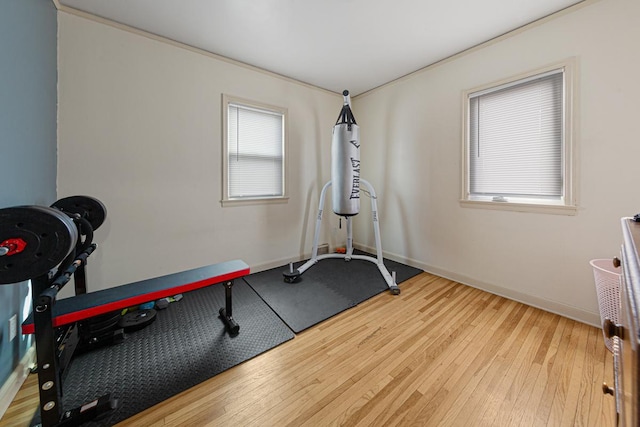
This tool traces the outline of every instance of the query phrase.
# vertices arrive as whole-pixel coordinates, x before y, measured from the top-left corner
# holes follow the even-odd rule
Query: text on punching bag
[[[359,192],[360,170],[360,159],[355,159],[352,157],[350,157],[353,174],[352,187],[350,197],[350,199],[359,199]]]

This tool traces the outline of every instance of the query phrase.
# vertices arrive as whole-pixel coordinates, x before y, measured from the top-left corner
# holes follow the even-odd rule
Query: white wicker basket
[[[593,270],[601,320],[601,326],[604,321],[607,318],[616,323],[619,323],[620,291],[620,268],[614,267],[611,259],[595,259],[590,261]],[[606,347],[612,352],[613,350],[613,344],[612,339],[605,338],[603,330],[603,335]]]

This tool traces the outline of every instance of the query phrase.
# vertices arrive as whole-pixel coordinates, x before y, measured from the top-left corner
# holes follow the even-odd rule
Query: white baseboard
[[[302,261],[311,258],[311,252],[308,253],[305,253],[301,258],[300,256],[294,257],[284,258],[252,266],[251,267],[251,273],[256,273],[278,267],[289,264],[289,263]]]
[[[429,273],[472,287],[497,295],[574,320],[599,328],[601,327],[599,313],[594,313],[561,303],[514,290],[495,285],[429,265],[422,262],[384,251],[383,256],[391,260],[409,265],[423,270]],[[375,254],[376,250],[375,248],[354,244],[358,249]]]
[[[36,363],[35,347],[33,344],[28,350],[23,358],[0,389],[0,418],[2,418],[24,382],[29,374],[32,366]]]

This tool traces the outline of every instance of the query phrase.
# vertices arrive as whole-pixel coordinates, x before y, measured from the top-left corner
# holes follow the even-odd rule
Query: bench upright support
[[[238,323],[233,319],[232,314],[232,288],[234,283],[232,279],[224,282],[225,292],[225,308],[220,308],[219,312],[220,316],[224,323],[230,335],[234,336],[238,334],[240,327]]]
[[[62,413],[62,389],[59,366],[56,354],[55,331],[52,324],[52,302],[43,301],[40,295],[49,285],[48,275],[44,275],[32,280],[32,300],[33,304],[36,347],[41,422],[43,426],[53,426],[59,423]]]
[[[51,281],[48,274],[32,279],[32,297],[35,333],[40,410],[40,422],[43,427],[64,426],[77,426],[117,407],[117,401],[110,398],[110,394],[106,394],[91,402],[70,410],[64,410],[62,398],[63,394],[63,377],[78,342],[77,325],[70,325],[65,328],[72,334],[62,333],[65,342],[57,343],[56,330],[53,325],[52,309],[56,299],[44,291],[49,288]]]

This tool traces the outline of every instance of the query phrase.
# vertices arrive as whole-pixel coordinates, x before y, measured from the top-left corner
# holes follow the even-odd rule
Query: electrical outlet
[[[15,313],[9,320],[9,341],[12,341],[17,335],[17,316]]]

